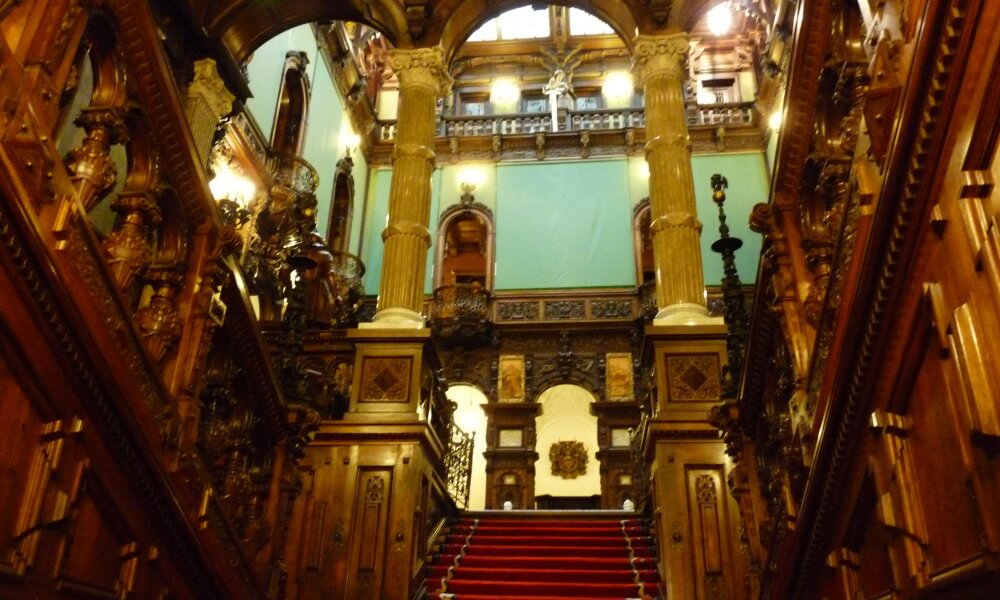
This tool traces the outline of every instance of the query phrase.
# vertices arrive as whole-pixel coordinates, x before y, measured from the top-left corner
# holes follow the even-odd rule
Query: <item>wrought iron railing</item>
[[[285,152],[274,152],[269,155],[268,162],[268,169],[272,177],[273,184],[292,190],[295,194],[304,195],[315,194],[319,180],[317,171],[309,162],[298,156]]]
[[[656,291],[656,283],[654,278],[641,284],[637,290],[640,301],[640,314],[643,320],[650,323],[656,315],[658,310]]]
[[[451,339],[461,337],[465,340],[483,336],[491,328],[490,309],[491,293],[479,284],[456,284],[437,288],[434,292],[431,307],[431,326],[439,337]]]
[[[446,116],[441,120],[438,131],[441,137],[465,137],[526,134],[551,131],[551,116],[546,113],[522,113],[518,114],[477,116]],[[614,130],[645,127],[645,112],[643,108],[557,111],[559,131]],[[707,105],[688,105],[687,118],[689,126],[731,126],[752,125],[758,122],[753,102]],[[379,140],[383,142],[394,141],[396,134],[396,121],[380,121],[379,126]]]
[[[644,413],[637,427],[631,430],[630,451],[633,464],[632,478],[633,496],[636,510],[641,513],[646,511],[649,506],[651,491],[651,477],[650,466],[644,455],[643,448],[644,437],[648,424],[648,415]]]
[[[460,509],[467,509],[468,507],[475,432],[467,433],[453,423],[450,427],[448,447],[444,459],[447,476],[447,486],[449,494]]]

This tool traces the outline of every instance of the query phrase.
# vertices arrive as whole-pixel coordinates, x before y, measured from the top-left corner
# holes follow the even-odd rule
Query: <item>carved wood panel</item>
[[[352,558],[349,569],[348,590],[347,597],[359,600],[381,597],[383,586],[383,567],[387,543],[388,522],[393,473],[391,468],[358,468],[353,528],[353,539]]]

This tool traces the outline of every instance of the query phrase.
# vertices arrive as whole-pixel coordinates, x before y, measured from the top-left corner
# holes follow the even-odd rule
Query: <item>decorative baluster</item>
[[[113,201],[112,206],[120,215],[115,228],[105,241],[104,245],[115,282],[124,291],[128,291],[134,281],[144,273],[150,262],[151,249],[149,243],[148,228],[159,223],[162,218],[154,194],[146,192],[121,194]]]
[[[92,210],[114,186],[117,176],[117,169],[110,155],[111,145],[127,142],[127,137],[122,110],[115,107],[87,107],[74,122],[87,132],[80,146],[70,151],[65,160],[80,201],[86,211]]]
[[[181,285],[181,275],[170,270],[158,270],[148,275],[148,279],[152,282],[155,290],[149,304],[139,309],[134,315],[154,363],[159,363],[180,337],[183,325],[174,302],[175,297]]]

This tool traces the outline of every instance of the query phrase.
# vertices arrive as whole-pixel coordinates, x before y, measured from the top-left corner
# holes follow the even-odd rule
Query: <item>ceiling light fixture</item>
[[[733,18],[732,12],[728,2],[724,2],[709,10],[706,15],[707,25],[712,34],[718,36],[725,35],[729,30],[732,24]]]

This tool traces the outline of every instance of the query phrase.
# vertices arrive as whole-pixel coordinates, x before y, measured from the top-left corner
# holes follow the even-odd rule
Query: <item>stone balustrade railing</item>
[[[709,105],[689,105],[687,111],[688,125],[692,127],[701,126],[724,126],[751,125],[756,123],[756,113],[753,102],[744,102],[742,103],[732,103]]]
[[[466,137],[527,134],[552,131],[551,115],[539,113],[522,113],[518,114],[479,116],[447,116],[442,118],[438,130],[441,137]],[[587,110],[560,110],[557,115],[558,131],[615,130],[645,127],[645,112],[643,108]],[[707,126],[743,126],[757,124],[757,116],[752,102],[709,105],[690,105],[687,111],[688,125],[692,127]],[[396,138],[396,121],[380,121],[378,128],[379,142],[390,142]]]

